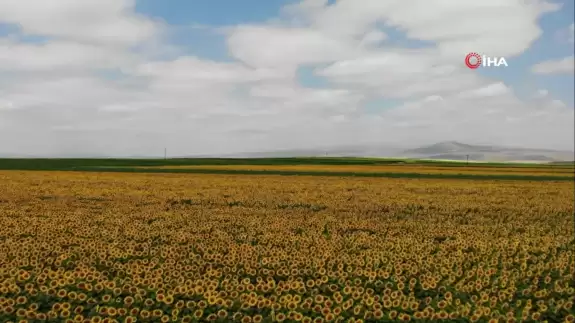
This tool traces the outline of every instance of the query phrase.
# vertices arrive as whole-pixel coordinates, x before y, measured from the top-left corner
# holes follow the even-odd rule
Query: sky
[[[155,0],[0,0],[0,156],[163,156],[165,148],[169,155],[224,154],[367,144],[410,148],[445,141],[536,148],[574,150],[574,5],[572,0],[334,0],[159,1]],[[463,60],[469,52],[505,59],[507,66],[468,68]]]

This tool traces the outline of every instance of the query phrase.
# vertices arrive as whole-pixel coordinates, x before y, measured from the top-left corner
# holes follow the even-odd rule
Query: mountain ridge
[[[287,149],[271,151],[200,154],[180,154],[167,156],[171,159],[176,158],[278,158],[301,157],[355,157],[428,159],[494,162],[571,162],[575,160],[575,153],[571,151],[549,149],[529,148],[508,147],[492,145],[476,145],[455,141],[443,141],[428,145],[407,149],[396,144],[386,143],[374,143],[352,144],[333,146],[295,149]],[[117,156],[97,154],[80,154],[40,156],[22,156],[7,154],[2,154],[0,158],[102,158],[159,159],[164,157],[148,155]]]
[[[391,146],[383,144],[371,144],[336,146],[320,148],[298,149],[290,149],[271,151],[237,153],[220,155],[220,157],[243,158],[299,157],[376,157],[399,158],[432,159],[457,160],[509,162],[513,161],[540,162],[558,162],[575,160],[574,152],[548,149],[508,147],[491,145],[475,145],[454,141],[443,141],[430,145],[407,149],[403,149],[396,146]],[[206,155],[188,156],[189,157],[215,157]]]
[[[548,149],[510,147],[490,145],[475,145],[467,144],[455,141],[445,141],[434,144],[417,148],[405,150],[404,154],[410,157],[417,158],[443,159],[489,161],[545,161],[549,162],[558,161],[571,161],[575,159],[573,151],[568,151]]]
[[[443,141],[431,145],[405,150],[407,152],[414,153],[424,151],[433,151],[435,152],[440,151],[444,152],[465,151],[469,150],[476,151],[498,151],[502,150],[519,151],[523,151],[527,150],[529,151],[552,152],[563,152],[568,153],[573,151],[560,150],[552,149],[532,148],[518,147],[500,146],[492,145],[475,145],[463,143],[456,141]]]

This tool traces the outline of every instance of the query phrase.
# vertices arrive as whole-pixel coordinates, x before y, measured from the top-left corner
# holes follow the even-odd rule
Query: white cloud
[[[113,68],[121,66],[135,59],[134,55],[112,48],[74,42],[60,41],[54,41],[43,44],[36,44],[18,43],[12,40],[2,40],[0,37],[0,71],[14,70],[34,72],[56,70],[92,69],[103,68]]]
[[[330,63],[338,60],[357,59],[365,54],[373,55],[365,52],[367,45],[383,40],[383,35],[377,26],[378,23],[404,31],[409,39],[436,42],[432,56],[428,60],[439,63],[450,62],[460,62],[467,53],[474,51],[493,56],[511,56],[521,54],[542,34],[536,20],[544,13],[559,9],[558,5],[552,4],[539,0],[524,3],[513,0],[469,1],[459,1],[454,6],[454,1],[411,1],[341,0],[330,6],[325,6],[328,1],[303,1],[298,5],[290,7],[289,13],[298,14],[307,22],[307,26],[294,27],[269,25],[243,26],[231,29],[229,40],[230,49],[233,56],[253,66],[271,66],[322,63]],[[490,19],[494,16],[501,18],[496,20]]]
[[[481,86],[486,82],[475,72],[465,69],[454,64],[448,64],[434,65],[434,51],[411,50],[391,51],[376,53],[370,56],[365,56],[352,60],[339,61],[327,67],[318,70],[317,74],[327,78],[333,82],[345,86],[353,86],[368,89],[373,95],[397,98],[405,98],[437,94],[451,93]]]
[[[377,97],[382,95],[400,98],[466,90],[482,86],[488,83],[464,68],[462,62],[467,52],[474,51],[493,56],[511,56],[521,54],[542,34],[537,21],[542,14],[560,9],[559,5],[540,1],[520,2],[516,0],[472,2],[461,1],[454,5],[453,1],[419,1],[415,2],[363,0],[355,1],[341,0],[328,7],[327,1],[310,0],[289,6],[286,12],[297,18],[297,27],[264,25],[235,28],[230,31],[229,44],[233,56],[253,66],[295,66],[299,64],[333,64],[319,69],[317,74],[340,86],[357,88],[362,87]],[[384,43],[375,49],[373,45],[384,40],[381,25],[395,28],[405,33],[408,38],[435,44],[424,48],[410,50],[390,47]],[[493,21],[493,16],[506,18]]]
[[[0,98],[0,110],[11,110],[16,108],[12,102],[5,100],[1,100]]]
[[[539,89],[535,94],[533,97],[533,98],[537,99],[541,98],[545,98],[549,96],[549,91],[546,89]]]
[[[164,81],[168,80],[185,86],[190,85],[198,85],[205,86],[211,84],[253,82],[278,79],[294,77],[294,75],[277,70],[264,68],[256,69],[252,69],[236,63],[221,63],[203,60],[196,57],[181,57],[175,60],[167,62],[149,62],[138,66],[134,73],[138,75],[155,77],[157,81]]]
[[[558,10],[561,6],[538,0],[526,2],[512,0],[460,1],[440,0],[436,1],[418,0],[406,2],[399,0],[386,1],[370,0],[342,0],[333,5],[318,9],[319,1],[307,1],[303,1],[301,11],[309,8],[308,16],[313,26],[326,32],[354,36],[362,35],[372,30],[377,22],[406,32],[408,38],[436,42],[443,54],[452,57],[460,57],[471,51],[477,51],[496,56],[510,56],[520,54],[532,44],[541,34],[541,30],[537,24],[538,17],[546,12]],[[495,15],[498,19],[491,19]]]
[[[240,26],[231,30],[228,40],[231,54],[236,58],[252,66],[273,68],[282,67],[295,69],[298,65],[330,62],[355,56],[359,54],[360,50],[351,46],[345,39],[324,34],[320,31],[309,28],[295,28],[272,26]]]
[[[559,108],[567,108],[567,105],[562,101],[558,99],[555,99],[550,102],[551,106]]]
[[[117,112],[130,112],[137,111],[141,108],[139,106],[120,104],[108,104],[110,105],[106,105],[99,107],[99,111],[106,112],[116,113]]]
[[[511,89],[502,82],[496,82],[498,83],[493,83],[483,87],[476,89],[466,91],[461,93],[458,97],[489,97],[498,96],[510,93]]]
[[[571,74],[574,72],[575,60],[575,56],[570,56],[562,59],[545,61],[537,64],[532,67],[532,72],[536,74]]]
[[[402,121],[410,126],[401,131],[395,132],[399,139],[409,140],[410,132],[414,130],[414,124],[420,128],[418,133],[425,133],[425,140],[432,141],[450,140],[455,137],[468,142],[475,142],[480,141],[513,146],[549,147],[566,149],[573,146],[573,139],[566,130],[572,132],[574,125],[574,118],[573,109],[560,104],[551,99],[523,102],[516,98],[509,92],[498,91],[500,95],[494,96],[484,96],[468,97],[456,96],[432,99],[428,98],[408,103],[400,107],[382,113],[381,118],[386,127],[393,129]],[[491,86],[492,89],[500,86]]]
[[[379,44],[383,41],[387,39],[388,37],[385,33],[380,30],[372,30],[364,35],[362,39],[361,44],[365,46],[374,46]]]
[[[342,89],[308,89],[295,85],[293,86],[264,84],[252,87],[249,93],[251,98],[256,100],[267,109],[283,114],[289,111],[294,112],[299,112],[301,116],[310,117],[322,117],[339,115],[341,113],[352,113],[357,110],[364,97],[362,94],[350,90]]]
[[[91,0],[87,1],[57,0],[38,4],[29,0],[8,0],[0,3],[0,23],[19,24],[22,34],[48,36],[42,44],[23,42],[18,35],[0,39],[0,139],[15,135],[19,141],[3,143],[0,153],[9,151],[42,154],[83,153],[162,155],[165,146],[171,155],[271,150],[364,142],[395,142],[401,145],[415,145],[437,140],[481,141],[514,145],[572,147],[572,136],[565,136],[573,127],[573,108],[545,93],[523,101],[517,98],[510,84],[485,76],[464,66],[463,57],[471,50],[495,56],[515,56],[526,50],[542,34],[537,22],[541,15],[559,8],[540,0],[529,1],[491,0],[481,2],[440,0],[412,1],[341,0],[329,7],[326,0],[307,0],[284,8],[282,20],[271,23],[231,26],[225,29],[229,53],[236,61],[218,62],[189,55],[183,48],[167,48],[173,58],[152,58],[149,51],[164,53],[163,24],[136,14],[132,0]],[[313,67],[315,75],[328,81],[326,88],[305,87],[295,72],[303,66]],[[412,40],[427,42],[419,48],[404,48],[395,44],[392,27]],[[367,113],[364,105],[373,100],[398,100],[396,106],[387,106]],[[105,74],[117,70],[124,74],[115,77]]]
[[[159,24],[152,21],[148,18],[140,16],[134,13],[135,0],[54,0],[46,1],[24,0],[3,0],[0,4],[0,21],[5,23],[18,25],[25,34],[38,35],[58,38],[81,42],[93,42],[101,44],[122,45],[133,45],[151,38],[159,32]]]

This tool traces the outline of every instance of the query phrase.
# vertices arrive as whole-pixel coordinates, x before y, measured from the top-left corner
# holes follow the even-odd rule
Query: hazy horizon
[[[75,153],[46,155],[30,154],[0,154],[0,158],[152,158],[156,159],[169,158],[207,158],[211,157],[218,158],[225,158],[280,157],[345,157],[371,157],[394,158],[425,158],[425,154],[420,154],[410,153],[411,150],[425,149],[439,145],[453,144],[456,145],[468,145],[476,149],[483,147],[490,147],[507,151],[519,150],[525,153],[533,152],[536,153],[557,153],[564,158],[558,158],[562,160],[568,160],[575,159],[575,156],[571,157],[575,152],[574,150],[558,150],[536,147],[520,147],[502,146],[485,144],[475,145],[454,141],[444,141],[421,146],[404,146],[389,144],[378,145],[374,143],[370,143],[359,145],[334,145],[330,146],[271,150],[231,152],[226,152],[211,154],[194,153],[178,155],[173,155],[167,150],[148,155],[133,155],[129,154],[119,155],[91,154],[87,153],[73,154]],[[442,154],[440,151],[434,154]],[[426,155],[432,155],[435,153],[430,153]]]

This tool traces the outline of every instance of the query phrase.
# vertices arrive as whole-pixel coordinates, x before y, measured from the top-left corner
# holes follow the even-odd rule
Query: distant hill
[[[537,149],[504,147],[488,145],[474,145],[462,143],[455,141],[446,141],[427,146],[406,150],[400,147],[383,144],[363,144],[343,146],[320,147],[309,149],[296,149],[238,153],[229,154],[182,156],[183,157],[214,157],[237,158],[262,158],[285,157],[375,157],[429,159],[458,160],[464,161],[468,159],[472,161],[507,162],[539,162],[543,163],[572,161],[575,153],[568,151],[560,151],[548,149]]]
[[[369,157],[456,160],[464,161],[468,159],[472,161],[505,162],[524,162],[557,163],[572,162],[575,158],[573,151],[562,151],[547,149],[538,149],[507,147],[488,145],[475,145],[452,141],[446,141],[413,149],[407,149],[396,144],[376,143],[371,143],[317,147],[313,148],[287,149],[271,151],[239,152],[234,153],[212,154],[168,155],[169,158],[264,158],[301,157]],[[13,154],[0,155],[0,158],[103,158],[160,159],[164,156],[148,156],[144,155],[118,156],[87,154],[54,154],[47,156],[40,156]]]
[[[463,160],[467,159],[477,161],[522,161],[545,162],[570,161],[574,159],[574,152],[570,151],[562,151],[547,149],[516,148],[510,147],[479,145],[473,145],[452,141],[438,143],[428,146],[413,149],[405,150],[404,153],[407,157],[416,158],[438,159]]]
[[[504,147],[489,145],[474,145],[453,141],[446,141],[413,149],[407,149],[384,144],[363,144],[343,146],[321,147],[313,149],[297,149],[240,153],[217,155],[198,155],[185,157],[217,157],[240,158],[261,158],[284,157],[375,157],[429,159],[458,160],[464,161],[468,159],[472,161],[505,162],[539,162],[543,163],[573,161],[574,153],[570,151],[560,151],[548,149],[539,149]]]
[[[368,145],[362,145],[334,146],[328,147],[324,147],[305,149],[289,149],[270,151],[251,152],[211,155],[202,155],[184,156],[198,158],[213,157],[236,158],[273,158],[296,157],[381,157],[397,157],[404,149],[386,145],[376,145],[372,144]]]
[[[438,143],[428,146],[414,149],[406,150],[405,153],[410,154],[444,154],[460,152],[469,152],[473,151],[478,152],[488,152],[493,150],[493,146],[488,146],[472,145],[461,143],[454,141],[450,141],[446,142],[442,142]]]

